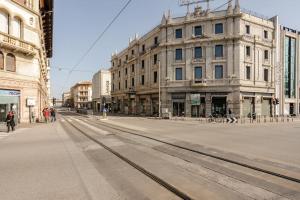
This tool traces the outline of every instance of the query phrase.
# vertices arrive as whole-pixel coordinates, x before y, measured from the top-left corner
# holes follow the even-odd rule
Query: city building
[[[300,85],[299,81],[300,63],[300,46],[299,48],[300,40],[300,32],[293,29],[282,26],[279,31],[278,29],[279,41],[278,47],[279,45],[278,51],[279,55],[275,72],[276,76],[276,98],[278,99],[277,114],[284,115],[299,115],[300,104],[299,97],[300,99],[299,93]]]
[[[69,90],[68,92],[64,92],[62,95],[62,106],[67,107],[72,107],[74,106],[74,102],[73,104],[71,97],[71,93]]]
[[[92,109],[92,82],[90,81],[83,81],[76,83],[71,89],[71,101],[75,102],[74,103],[74,108],[77,109]]]
[[[49,106],[50,88],[50,67],[49,60],[52,56],[52,38],[53,16],[53,0],[2,0],[0,3],[0,89],[0,122],[3,122],[8,111],[12,110],[15,112],[16,122],[29,122],[32,115],[36,118],[41,118],[42,108]]]
[[[129,46],[119,53],[114,53],[111,59],[112,87],[112,94],[113,111],[126,114],[157,115],[160,107],[163,115],[194,117],[207,116],[214,114],[224,115],[230,111],[237,116],[247,116],[252,113],[269,116],[274,114],[273,100],[275,96],[274,70],[276,53],[276,32],[278,28],[278,17],[266,18],[240,8],[239,0],[235,0],[235,7],[229,1],[227,10],[213,11],[196,6],[194,12],[188,12],[185,16],[172,18],[170,11],[164,15],[160,24],[140,38],[136,37],[129,42]]]
[[[105,70],[101,70],[99,71],[93,75],[92,84],[92,91],[93,111],[94,113],[98,113],[103,111],[103,108],[109,109],[111,106],[111,100],[110,96],[111,88],[111,75],[110,71]]]

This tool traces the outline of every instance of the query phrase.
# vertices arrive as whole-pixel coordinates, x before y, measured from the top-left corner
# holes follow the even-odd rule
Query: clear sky
[[[178,6],[178,0],[133,0],[130,4],[95,47],[77,68],[78,71],[74,71],[71,75],[69,81],[66,80],[69,72],[66,68],[71,68],[77,63],[79,59],[91,45],[112,19],[125,4],[128,0],[55,0],[54,31],[54,53],[51,62],[52,67],[51,78],[52,95],[60,99],[62,91],[68,91],[73,84],[81,80],[91,80],[94,73],[101,69],[108,69],[110,66],[111,53],[121,50],[128,45],[129,38],[134,36],[136,32],[137,34],[142,35],[160,23],[163,13],[170,9],[173,16],[180,16],[186,14],[186,8]],[[299,13],[300,4],[300,0],[240,0],[242,8],[254,11],[265,16],[271,17],[277,15],[279,16],[281,24],[295,29],[300,30],[300,11]],[[226,0],[214,0],[211,4],[211,10],[228,1]]]

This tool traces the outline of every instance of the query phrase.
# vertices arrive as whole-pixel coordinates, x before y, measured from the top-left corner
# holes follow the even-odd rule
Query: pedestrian
[[[10,132],[10,128],[11,128],[13,132],[15,129],[14,115],[13,111],[9,111],[11,112],[8,112],[6,119],[7,126],[7,130],[8,134]]]
[[[51,122],[55,122],[56,120],[56,112],[54,108],[51,108],[50,112],[51,116]]]

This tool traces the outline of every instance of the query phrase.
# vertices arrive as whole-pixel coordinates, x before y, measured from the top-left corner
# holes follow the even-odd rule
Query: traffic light
[[[53,97],[53,106],[56,105],[56,98]]]

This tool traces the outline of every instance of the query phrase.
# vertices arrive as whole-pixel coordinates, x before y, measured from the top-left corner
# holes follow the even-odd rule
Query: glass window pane
[[[250,66],[247,66],[246,69],[246,79],[249,80],[250,80],[251,76],[251,70]]]
[[[195,67],[195,79],[202,79],[202,67]]]
[[[202,47],[195,47],[195,56],[194,54],[195,59],[201,59],[202,57]]]
[[[215,79],[222,79],[223,77],[223,66],[221,65],[216,65],[215,68]]]
[[[176,49],[176,60],[182,60],[182,49]]]
[[[223,57],[223,45],[216,45],[215,48],[215,57]]]
[[[0,70],[3,70],[4,68],[4,56],[2,52],[0,52]]]
[[[223,24],[221,23],[217,23],[219,24],[215,24],[215,34],[219,34],[223,33]]]
[[[176,80],[182,80],[182,68],[176,68]]]
[[[201,36],[202,34],[202,26],[197,26],[194,28],[194,32],[195,36]]]
[[[6,57],[6,70],[9,71],[15,72],[16,70],[16,63],[15,56],[11,54],[8,54]]]
[[[268,69],[264,69],[264,81],[266,81],[267,83],[268,79]]]
[[[182,38],[182,29],[176,29],[176,39]]]

